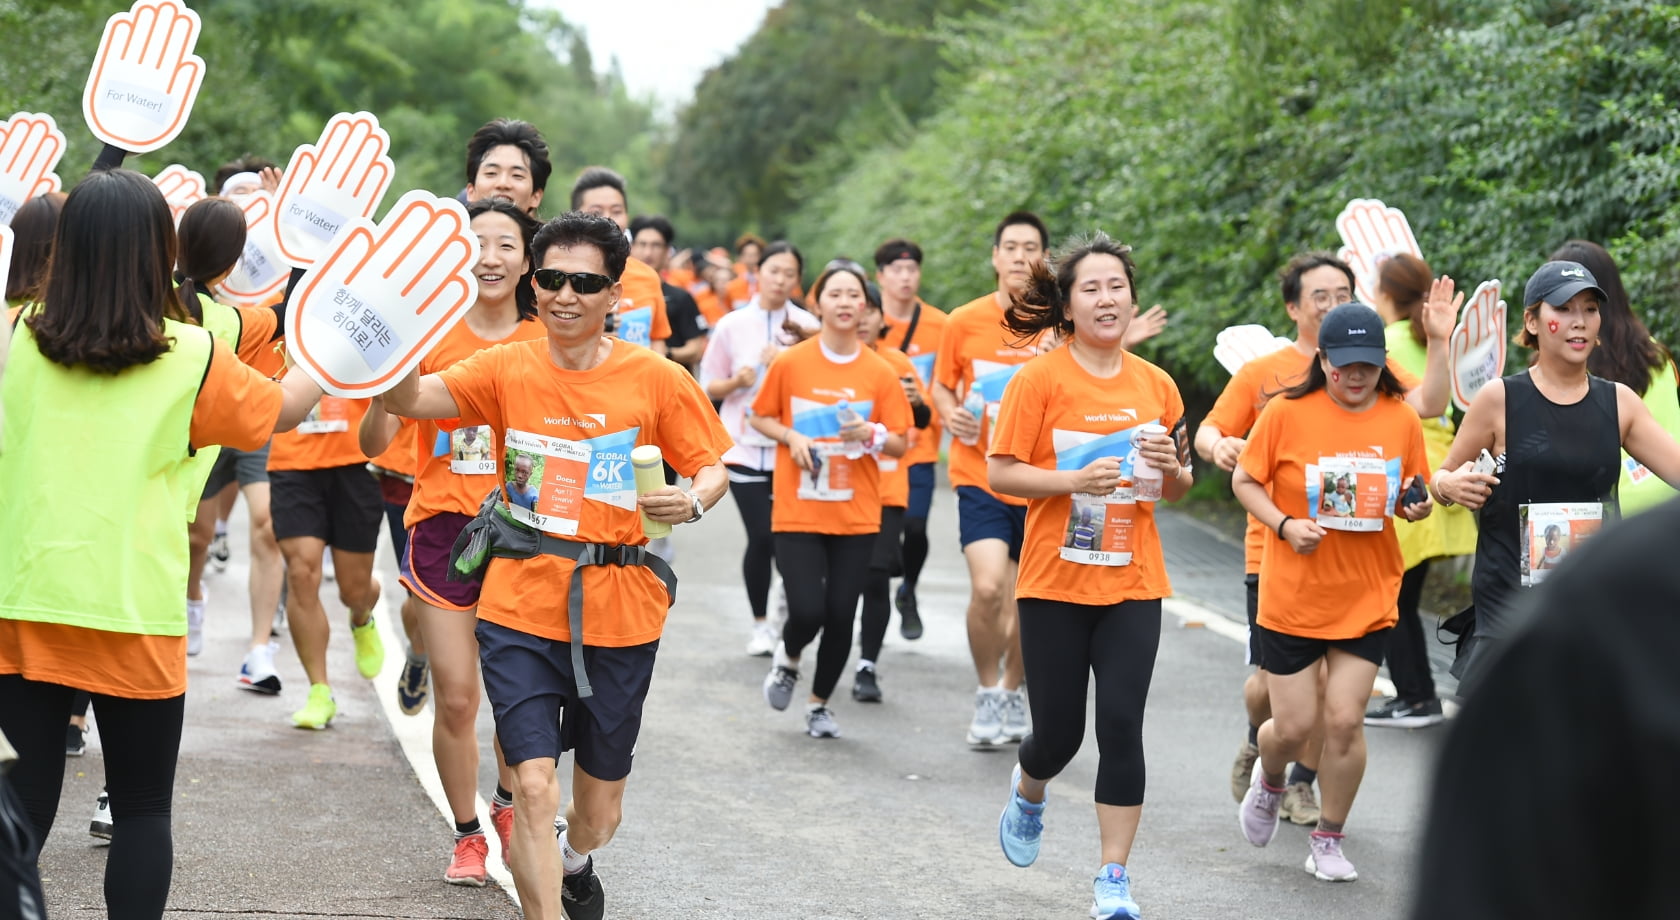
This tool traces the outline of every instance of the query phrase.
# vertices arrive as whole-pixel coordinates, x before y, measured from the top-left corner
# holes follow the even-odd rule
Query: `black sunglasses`
[[[559,291],[569,282],[574,292],[580,295],[596,294],[615,282],[606,275],[586,272],[566,272],[556,269],[537,269],[532,276],[537,286],[550,291]]]

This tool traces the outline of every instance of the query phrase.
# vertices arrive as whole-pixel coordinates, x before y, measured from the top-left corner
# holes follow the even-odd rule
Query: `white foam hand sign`
[[[1255,324],[1227,327],[1217,335],[1214,353],[1217,360],[1233,375],[1245,364],[1254,359],[1272,353],[1290,345],[1290,339],[1274,335],[1263,326]]]
[[[93,134],[106,144],[134,153],[147,153],[161,148],[178,136],[186,123],[204,78],[204,61],[193,52],[202,26],[198,15],[176,0],[137,0],[128,12],[115,14],[107,22],[83,96],[83,114]]]
[[[1490,381],[1502,375],[1507,356],[1507,305],[1501,298],[1501,283],[1495,279],[1481,284],[1474,293],[1450,339],[1449,362],[1453,403],[1461,410],[1467,410],[1476,393]]]
[[[290,276],[289,267],[279,256],[275,224],[274,196],[268,191],[258,191],[238,199],[246,217],[247,237],[243,252],[233,271],[219,286],[219,293],[234,304],[245,306],[258,306],[270,301],[283,290]]]
[[[1389,256],[1404,253],[1422,258],[1421,250],[1403,212],[1376,199],[1354,199],[1346,205],[1335,223],[1344,244],[1338,255],[1354,270],[1357,296],[1365,304],[1374,304],[1378,270],[1382,261]]]
[[[202,175],[179,164],[171,164],[154,177],[153,182],[163,194],[168,205],[175,223],[178,228],[183,213],[193,204],[205,198],[205,183]]]
[[[416,189],[405,194],[377,226],[365,218],[354,217],[294,290],[285,330],[292,358],[329,394],[352,399],[382,394],[401,380],[477,299],[477,282],[471,271],[479,256],[479,246],[463,205]]]
[[[284,172],[277,200],[277,226],[281,257],[292,266],[308,269],[327,250],[334,237],[350,219],[371,217],[393,178],[394,164],[387,154],[390,139],[372,113],[337,114],[330,119],[317,143],[298,146]]]
[[[53,172],[65,149],[65,138],[50,114],[19,112],[0,124],[0,225],[9,225],[19,208],[32,198],[60,190],[62,184],[57,174]]]

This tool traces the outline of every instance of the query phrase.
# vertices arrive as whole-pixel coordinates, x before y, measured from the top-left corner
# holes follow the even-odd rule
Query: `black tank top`
[[[1616,489],[1620,476],[1620,436],[1615,383],[1591,376],[1586,397],[1572,405],[1558,405],[1539,392],[1527,371],[1503,378],[1505,393],[1506,449],[1496,463],[1499,482],[1480,513],[1477,553],[1472,582],[1477,635],[1504,638],[1511,626],[1509,615],[1521,592],[1521,544],[1519,508],[1526,503],[1603,502],[1606,523],[1618,516]]]

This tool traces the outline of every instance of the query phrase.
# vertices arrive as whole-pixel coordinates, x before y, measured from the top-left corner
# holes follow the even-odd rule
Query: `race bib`
[[[616,334],[621,340],[644,347],[651,347],[652,342],[651,335],[653,312],[651,307],[641,307],[621,311],[616,316]]]
[[[327,434],[347,431],[349,427],[349,400],[332,396],[323,396],[316,405],[297,426],[296,431],[300,434],[310,435]]]
[[[814,441],[811,446],[819,458],[814,471],[802,472],[797,496],[803,500],[829,502],[846,502],[852,499],[854,492],[851,481],[856,461],[847,457],[842,442],[836,441]]]
[[[883,456],[877,458],[877,468],[882,474],[893,473],[899,469],[900,461],[896,458],[891,458]]]
[[[1528,587],[1541,584],[1555,567],[1580,544],[1599,531],[1603,521],[1603,504],[1595,502],[1578,503],[1527,503],[1519,506],[1519,530],[1521,549],[1521,586]]]
[[[510,429],[506,433],[504,470],[505,486],[511,513],[515,519],[555,536],[571,537],[577,534],[593,452],[588,444]]]
[[[492,429],[487,425],[457,428],[453,431],[439,431],[433,454],[439,457],[448,456],[450,460],[450,471],[457,474],[468,475],[495,474],[497,470]]]
[[[1382,532],[1398,493],[1399,461],[1375,458],[1321,457],[1316,465],[1306,465],[1307,499],[1311,517],[1326,529],[1350,532]]]
[[[1060,558],[1076,564],[1115,567],[1130,565],[1132,557],[1137,504],[1129,487],[1123,487],[1106,496],[1076,493],[1071,496],[1070,512],[1062,546],[1059,550]]]

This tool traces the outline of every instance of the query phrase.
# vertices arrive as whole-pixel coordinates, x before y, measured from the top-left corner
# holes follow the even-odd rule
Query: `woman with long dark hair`
[[[59,219],[66,197],[61,191],[35,197],[19,207],[10,225],[13,236],[13,247],[5,288],[5,299],[10,306],[18,306],[39,296],[39,288],[45,279]]]
[[[171,806],[184,709],[187,622],[179,600],[187,579],[188,545],[180,517],[195,496],[186,468],[194,450],[219,443],[255,449],[274,431],[298,424],[321,393],[301,372],[276,384],[243,364],[209,333],[190,325],[170,276],[177,257],[175,228],[167,205],[151,179],[130,170],[95,171],[68,194],[39,307],[27,308],[19,324],[0,394],[8,421],[5,449],[0,455],[0,528],[15,551],[0,555],[0,727],[21,755],[10,775],[39,841],[51,830],[63,781],[63,731],[75,689],[89,690],[100,722],[114,830],[105,881],[108,915],[119,920],[162,917],[172,874]],[[65,452],[97,444],[121,461],[99,465],[92,476],[84,463],[65,463]]]

